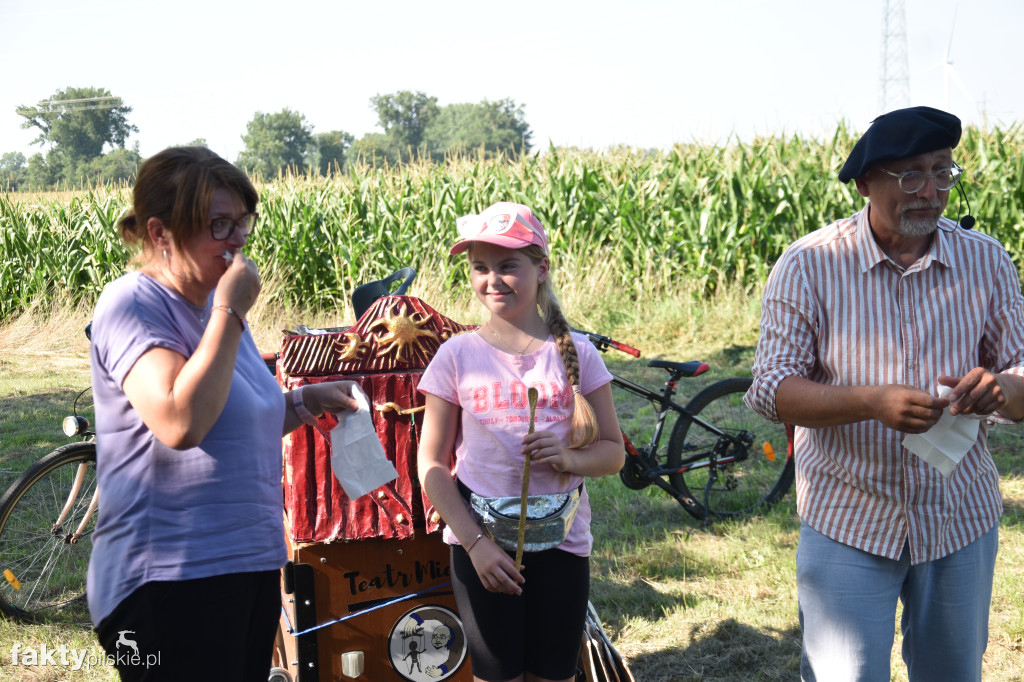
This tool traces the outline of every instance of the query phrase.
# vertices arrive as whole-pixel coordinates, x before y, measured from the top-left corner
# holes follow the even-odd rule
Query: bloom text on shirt
[[[487,385],[472,387],[473,409],[475,413],[487,412],[492,410],[527,409],[528,403],[527,399],[528,385],[519,381],[513,381],[508,384],[500,380]],[[547,407],[560,408],[569,408],[572,403],[572,393],[570,388],[553,383],[547,384],[535,382],[530,385],[538,390],[537,410]]]

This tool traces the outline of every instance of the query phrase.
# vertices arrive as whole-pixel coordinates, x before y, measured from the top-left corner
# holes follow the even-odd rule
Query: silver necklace
[[[503,345],[507,348],[514,350],[510,343],[506,341],[499,335],[488,325],[484,325],[492,335]],[[524,348],[516,353],[518,355],[523,356],[536,339],[536,338],[531,335],[530,339]]]

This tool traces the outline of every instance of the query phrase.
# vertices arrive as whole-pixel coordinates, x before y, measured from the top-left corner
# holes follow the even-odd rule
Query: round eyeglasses
[[[917,170],[907,170],[900,173],[896,173],[879,167],[878,170],[897,178],[900,189],[905,193],[912,194],[919,192],[925,185],[928,178],[932,179],[937,190],[942,191],[948,191],[954,188],[959,182],[964,170],[954,162],[952,167],[942,169],[929,173]]]
[[[254,228],[260,215],[256,212],[252,212],[244,215],[237,220],[231,218],[225,217],[216,218],[209,223],[209,228],[213,239],[220,241],[228,239],[237,227],[242,237],[248,237]]]

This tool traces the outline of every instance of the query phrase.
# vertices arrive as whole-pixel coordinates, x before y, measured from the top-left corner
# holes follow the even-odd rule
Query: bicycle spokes
[[[669,450],[669,463],[679,468],[679,472],[670,476],[672,482],[682,493],[695,499],[706,516],[737,516],[761,510],[781,497],[791,485],[793,472],[792,459],[776,457],[775,452],[788,452],[788,439],[784,425],[771,423],[745,406],[743,396],[752,380],[739,378],[724,380],[705,389],[687,405],[687,410],[696,418],[680,420],[673,432]]]
[[[12,485],[0,503],[0,569],[5,577],[0,582],[0,611],[11,617],[35,619],[60,611],[76,619],[86,616],[77,606],[84,603],[85,582],[91,548],[90,536],[95,525],[98,512],[95,472],[95,445],[85,442],[62,447],[40,460]],[[73,611],[62,611],[69,604],[77,604]]]

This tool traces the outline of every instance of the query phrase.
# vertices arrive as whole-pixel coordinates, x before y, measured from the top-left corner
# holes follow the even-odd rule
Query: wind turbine
[[[965,96],[972,106],[976,107],[976,103],[974,99],[970,94],[953,66],[953,62],[950,58],[950,55],[955,27],[956,17],[958,8],[955,8],[951,28],[949,41],[942,61],[928,68],[928,70],[942,67],[944,78],[944,105],[945,110],[949,111],[949,104],[950,78],[954,81],[961,92]]]

